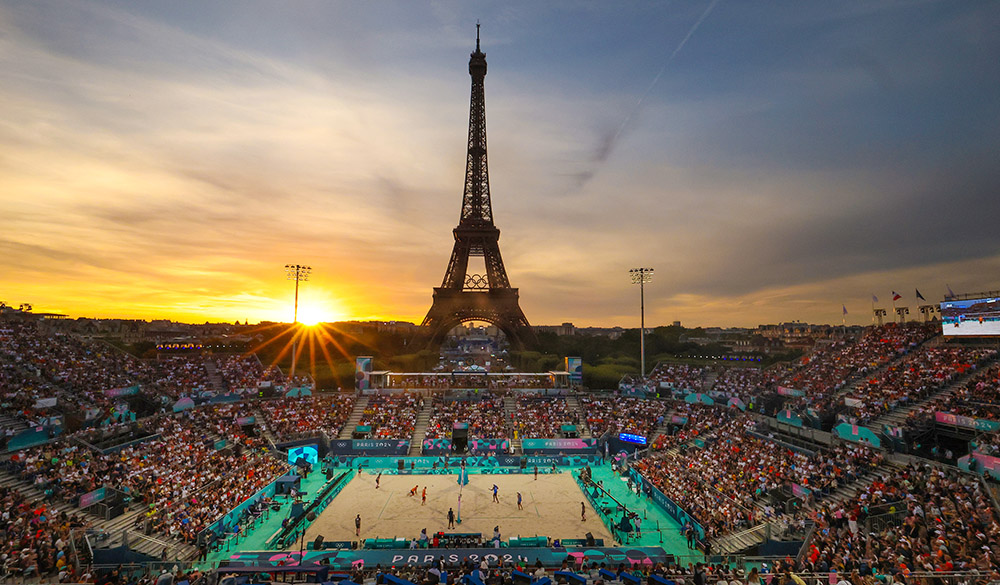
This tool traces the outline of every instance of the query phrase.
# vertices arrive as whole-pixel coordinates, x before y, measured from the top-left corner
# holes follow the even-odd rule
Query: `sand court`
[[[375,490],[375,475],[366,472],[353,478],[307,530],[305,540],[310,541],[321,535],[327,540],[356,540],[354,520],[357,515],[362,515],[361,538],[417,538],[424,527],[430,536],[439,531],[458,533],[482,533],[484,538],[492,538],[494,526],[499,526],[502,538],[544,536],[552,538],[584,538],[587,532],[604,539],[606,546],[613,546],[613,539],[600,518],[590,505],[569,473],[539,475],[537,480],[530,474],[498,475],[469,474],[469,484],[462,487],[461,523],[448,530],[447,513],[450,507],[458,511],[459,486],[456,475],[382,475],[379,489]],[[497,484],[500,503],[493,503],[492,487]],[[421,505],[421,491],[427,486],[427,505]],[[581,521],[581,502],[585,502],[587,521]],[[517,491],[522,493],[522,511],[517,508]],[[407,495],[415,485],[420,486],[416,496]]]

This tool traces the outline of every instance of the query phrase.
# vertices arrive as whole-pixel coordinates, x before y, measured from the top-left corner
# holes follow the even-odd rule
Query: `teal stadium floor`
[[[704,558],[700,551],[689,549],[680,525],[653,502],[629,489],[627,481],[613,472],[610,465],[591,466],[593,481],[603,483],[603,487],[616,499],[629,509],[638,513],[642,518],[642,535],[637,538],[633,537],[625,543],[638,546],[660,546],[669,554],[674,555],[679,563],[683,564],[701,562]],[[610,500],[604,499],[610,507],[617,507]]]
[[[594,481],[602,481],[605,489],[630,510],[637,512],[642,518],[642,533],[618,544],[622,545],[662,547],[667,554],[675,555],[677,561],[684,564],[699,562],[705,560],[699,551],[688,549],[685,538],[681,532],[681,526],[651,501],[629,489],[626,480],[615,474],[609,465],[597,465],[591,467]],[[271,511],[238,536],[231,536],[222,544],[220,550],[210,551],[205,566],[213,566],[228,559],[235,552],[268,550],[267,543],[281,528],[283,519],[290,513],[292,499],[286,496],[278,496],[275,502],[281,505],[279,510]],[[301,481],[301,489],[306,492],[305,501],[307,505],[327,481],[323,473],[315,471]],[[562,473],[578,472],[579,468],[562,467],[558,470]],[[618,507],[610,499],[604,499],[610,509]],[[613,543],[606,542],[604,546],[613,546]],[[287,550],[299,550],[297,546]]]

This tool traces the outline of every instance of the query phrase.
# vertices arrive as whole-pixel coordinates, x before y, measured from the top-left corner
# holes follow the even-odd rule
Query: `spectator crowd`
[[[469,424],[469,439],[495,439],[510,438],[511,432],[505,415],[503,397],[489,393],[478,393],[474,396],[468,395],[457,396],[442,395],[436,396],[432,402],[432,411],[424,438],[428,439],[451,438],[455,422],[464,422]]]

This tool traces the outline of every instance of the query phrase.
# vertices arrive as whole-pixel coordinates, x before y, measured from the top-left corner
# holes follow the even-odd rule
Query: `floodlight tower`
[[[295,264],[285,264],[287,280],[295,280],[295,296],[294,305],[293,328],[297,323],[297,316],[299,289],[299,283],[308,281],[312,268],[308,266]],[[297,331],[293,331],[292,358],[292,362],[289,380],[291,381],[294,377],[297,359]]]
[[[641,375],[641,377],[645,378],[645,360],[644,337],[644,284],[651,281],[654,272],[653,268],[640,267],[631,269],[629,271],[632,283],[640,285],[640,317],[641,321],[640,332]]]

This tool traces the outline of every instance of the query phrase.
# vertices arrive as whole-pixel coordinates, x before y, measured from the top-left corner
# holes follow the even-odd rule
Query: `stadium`
[[[800,359],[763,368],[728,362],[657,364],[645,378],[624,378],[615,390],[587,390],[566,371],[547,374],[411,373],[371,372],[371,358],[359,356],[354,391],[321,391],[306,377],[289,378],[251,353],[164,346],[155,359],[142,359],[83,337],[47,332],[44,317],[7,310],[0,325],[6,463],[0,488],[5,505],[6,569],[8,577],[50,579],[57,573],[92,575],[118,571],[226,577],[365,581],[379,573],[419,583],[431,569],[476,580],[502,571],[506,578],[632,580],[653,574],[675,581],[703,562],[718,579],[788,568],[806,576],[865,570],[960,579],[990,574],[998,541],[999,371],[996,340],[945,337],[940,323],[891,323],[818,343]]]

